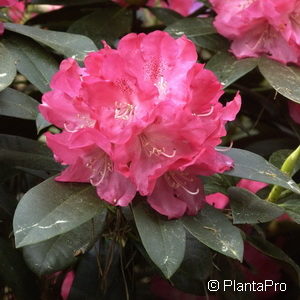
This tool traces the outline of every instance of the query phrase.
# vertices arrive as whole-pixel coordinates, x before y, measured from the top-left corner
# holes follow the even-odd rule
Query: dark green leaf
[[[56,73],[58,69],[58,65],[57,61],[53,57],[53,56],[37,43],[28,38],[23,37],[13,34],[10,39],[5,41],[5,45],[11,52],[17,64],[16,66],[19,72],[22,74],[34,85],[43,93],[49,90],[49,83],[52,76]]]
[[[300,103],[300,67],[288,66],[270,59],[265,58],[261,58],[259,62],[259,69],[264,77],[269,83],[277,92],[290,99],[296,102]]]
[[[192,40],[198,47],[203,48],[214,51],[227,51],[229,47],[229,42],[225,38],[218,34],[207,34],[209,35],[205,35],[199,36],[195,38],[191,38]]]
[[[221,193],[227,195],[228,193],[227,191],[229,187],[234,186],[237,182],[237,180],[233,177],[228,176],[221,174],[214,174],[216,175],[208,176],[201,176],[201,179],[204,185],[204,190],[206,195],[212,194],[215,193]]]
[[[173,10],[168,9],[159,7],[149,7],[149,10],[162,22],[166,25],[170,25],[182,19],[182,16],[178,13]]]
[[[28,191],[23,197],[19,203],[16,210],[13,224],[16,243],[16,247],[20,247],[44,241],[56,236],[67,232],[77,227],[86,222],[103,210],[104,203],[97,195],[94,187],[89,184],[69,183],[63,183],[55,182],[52,177]]]
[[[101,41],[104,40],[112,45],[120,37],[131,31],[132,14],[131,10],[128,10],[116,7],[106,7],[97,10],[90,14],[81,18],[71,25],[68,31],[72,33],[82,34],[92,39],[98,47],[102,47]]]
[[[25,94],[14,89],[8,88],[0,92],[0,115],[2,115],[24,119],[35,120],[37,116],[38,112],[37,108],[39,104],[36,100]]]
[[[296,223],[300,224],[300,199],[290,199],[278,205],[283,208],[286,212]]]
[[[203,288],[203,281],[207,279],[211,272],[213,268],[213,263],[211,250],[206,246],[193,237],[191,234],[187,233],[186,248],[184,258],[182,263],[180,267],[172,277],[171,280],[172,284],[174,284],[176,288],[188,293],[196,294],[201,292]]]
[[[19,24],[5,23],[5,27],[6,29],[29,37],[53,49],[59,53],[64,55],[67,57],[73,57],[78,60],[83,60],[87,53],[92,51],[96,51],[98,49],[95,45],[88,37],[80,35],[62,32],[46,30],[41,29],[34,27]]]
[[[12,217],[14,213],[17,203],[17,201],[15,197],[4,189],[2,185],[0,185],[0,209],[1,209],[8,215]]]
[[[41,275],[50,273],[67,268],[77,260],[77,257],[83,254],[92,247],[95,242],[99,237],[99,235],[102,231],[106,214],[106,208],[102,212],[93,219],[66,233],[62,234],[40,243],[24,247],[23,252],[24,258],[27,264],[36,274]]]
[[[22,255],[15,249],[9,244],[9,242],[1,238],[0,239],[0,277],[4,282],[5,284],[13,289],[16,295],[16,299],[21,300],[26,300],[33,299],[31,300],[39,299],[37,295],[38,291],[33,277],[31,272],[30,272],[22,259]]]
[[[260,198],[248,190],[237,187],[232,187],[228,189],[230,200],[230,205],[232,209],[233,219],[233,224],[251,224],[262,223],[270,221],[278,217],[284,213],[284,210],[277,205],[274,204]]]
[[[216,31],[212,23],[212,18],[199,18],[195,17],[197,18],[185,18],[174,23],[166,28],[165,31],[167,31],[171,35],[176,38],[181,37],[179,36],[186,35],[188,39],[196,38],[202,36],[211,34],[216,33]]]
[[[146,204],[140,201],[139,205],[133,206],[133,211],[136,224],[139,233],[143,244],[149,256],[167,278],[170,278],[178,268],[183,260],[185,249],[185,231],[181,223],[177,220],[165,220],[159,215],[151,209]]]
[[[11,84],[15,77],[16,73],[16,69],[15,62],[13,57],[6,47],[1,43],[0,44],[0,91],[4,89]]]
[[[54,161],[52,153],[45,145],[39,142],[29,139],[17,136],[15,136],[0,134],[0,159],[3,163],[11,166],[15,166],[38,170],[54,171],[59,172],[62,168],[59,164]]]
[[[81,300],[85,299],[92,300],[97,300],[104,299],[110,300],[126,299],[125,289],[124,274],[122,274],[124,266],[122,262],[123,253],[121,245],[111,240],[101,239],[89,252],[84,255],[77,265],[74,281],[73,281],[68,300]],[[109,262],[109,268],[106,272],[101,274],[99,263],[100,262],[103,267]]]
[[[248,179],[267,183],[280,186],[290,190],[300,195],[300,189],[292,179],[262,157],[258,155],[251,152],[245,150],[233,148],[225,153],[234,160],[234,168],[224,174],[228,175]]]
[[[284,252],[279,248],[268,241],[260,237],[252,236],[247,236],[247,241],[254,247],[266,255],[286,263],[290,265],[295,271],[297,275],[298,280],[300,283],[300,269],[298,265]]]
[[[239,229],[232,225],[231,223],[223,213],[216,209],[208,205],[207,204],[200,212],[197,216],[193,217],[183,217],[183,223],[186,229],[196,238],[201,242],[209,247],[214,250],[225,255],[242,261],[243,257],[243,240]]]
[[[214,72],[217,76],[220,82],[226,87],[235,81],[249,72],[257,66],[257,58],[250,58],[242,59],[238,60],[230,54],[226,52],[221,52],[213,56],[206,65],[206,68]]]
[[[50,126],[52,124],[50,123],[46,120],[44,118],[42,114],[38,113],[36,120],[36,122],[37,132],[39,133],[44,129]]]

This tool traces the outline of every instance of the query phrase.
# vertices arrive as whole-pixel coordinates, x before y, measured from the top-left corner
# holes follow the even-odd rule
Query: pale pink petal
[[[259,182],[257,181],[245,179],[241,179],[237,184],[236,186],[239,187],[246,189],[254,193],[256,193],[260,190],[268,186],[268,184],[263,182]]]
[[[215,193],[207,195],[205,197],[206,202],[214,207],[219,209],[223,209],[227,206],[229,202],[229,198],[225,195],[221,193]]]

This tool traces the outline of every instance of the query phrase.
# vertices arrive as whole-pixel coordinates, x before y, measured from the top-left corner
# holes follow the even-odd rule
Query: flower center
[[[133,117],[134,113],[135,107],[134,105],[122,102],[117,102],[116,100],[115,105],[115,110],[114,117],[115,119],[119,119],[128,120]]]

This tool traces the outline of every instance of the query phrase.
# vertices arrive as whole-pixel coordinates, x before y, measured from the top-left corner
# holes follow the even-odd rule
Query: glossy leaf
[[[24,35],[33,39],[36,41],[48,46],[59,53],[67,57],[73,57],[78,60],[83,60],[87,53],[92,51],[96,51],[98,49],[95,45],[88,37],[76,34],[54,31],[46,30],[24,25],[8,23],[5,23],[5,29]]]
[[[178,268],[183,260],[185,249],[185,231],[181,223],[177,220],[166,220],[149,208],[147,204],[140,202],[139,204],[132,207],[137,228],[143,244],[149,256],[152,260],[168,279],[170,278]]]
[[[20,247],[44,241],[56,236],[67,232],[77,227],[91,219],[101,211],[103,210],[104,203],[97,195],[93,186],[89,184],[69,183],[63,183],[55,182],[53,177],[34,187],[25,194],[19,203],[16,210],[13,223],[16,246]]]
[[[230,187],[228,191],[230,199],[230,205],[232,209],[233,221],[234,224],[254,224],[267,222],[272,220],[278,217],[284,213],[284,210],[277,205],[274,204],[260,198],[253,193],[245,189],[237,187]]]
[[[40,275],[52,273],[56,271],[65,269],[75,262],[78,258],[90,249],[98,238],[102,231],[106,214],[106,209],[104,209],[99,215],[76,228],[63,234],[54,237],[46,241],[32,245],[23,247],[23,252],[24,258],[27,264],[36,274]]]
[[[204,190],[206,195],[212,194],[215,193],[221,193],[227,195],[228,193],[227,191],[229,187],[234,186],[237,182],[237,180],[233,177],[228,176],[221,174],[214,174],[216,175],[208,176],[201,176],[201,179],[204,185]]]
[[[29,81],[43,93],[49,90],[49,82],[53,75],[57,72],[58,68],[58,64],[54,57],[41,46],[37,43],[28,38],[23,37],[13,34],[10,39],[6,40],[5,45],[11,52],[16,62],[16,66],[19,72],[25,76]]]
[[[227,39],[218,34],[206,34],[208,35],[197,36],[199,37],[192,38],[192,40],[198,47],[203,48],[217,52],[218,51],[228,51],[229,45],[229,43]]]
[[[202,243],[206,245],[210,248],[216,251],[225,255],[242,261],[243,255],[243,240],[240,232],[238,228],[232,225],[231,223],[223,213],[216,209],[208,205],[200,211],[198,215],[194,217],[190,216],[184,217],[182,221],[186,229],[196,238]]]
[[[43,144],[34,140],[17,136],[6,135],[4,134],[0,134],[0,159],[3,163],[11,166],[28,168],[38,170],[54,171],[58,172],[62,169],[61,165],[54,161],[52,152]]]
[[[262,157],[254,153],[245,150],[233,148],[225,153],[223,153],[230,157],[234,160],[234,168],[229,171],[225,172],[224,174],[237,177],[258,181],[280,186],[290,190],[300,195],[300,189],[292,179]]]
[[[115,43],[117,39],[127,33],[131,31],[132,14],[131,10],[127,10],[117,7],[105,7],[100,9],[96,10],[91,14],[85,16],[81,18],[72,24],[68,30],[68,31],[72,33],[76,33],[84,35],[92,39],[98,47],[102,47],[102,39],[111,44]]]
[[[35,300],[39,300],[38,293],[38,289],[35,283],[33,275],[29,270],[23,260],[21,253],[12,247],[9,242],[0,237],[0,276],[1,280],[8,286],[13,289],[17,299],[24,300],[30,299]]]
[[[261,58],[259,62],[259,69],[262,74],[269,83],[277,92],[290,99],[296,102],[300,103],[300,67],[288,66],[270,59],[265,58]]]
[[[288,215],[297,223],[300,224],[300,199],[290,199],[278,205],[283,208]]]
[[[172,24],[165,29],[169,34],[176,38],[177,38],[183,35],[185,35],[190,39],[196,38],[200,36],[212,34],[216,33],[216,31],[212,23],[212,19],[210,18],[185,18],[181,20],[180,20],[175,23]]]
[[[165,8],[159,7],[149,7],[149,10],[162,22],[166,25],[170,25],[182,19],[182,16],[178,13],[173,10]]]
[[[87,299],[91,300],[106,299],[126,299],[124,279],[124,273],[122,276],[122,268],[124,268],[121,263],[123,254],[121,245],[110,240],[102,239],[91,250],[84,255],[77,265],[74,281],[73,281],[68,300],[76,300]],[[105,274],[101,273],[99,263],[100,263],[103,269],[110,260],[109,270],[108,268]]]
[[[13,117],[31,120],[35,120],[37,116],[38,112],[38,108],[39,102],[27,95],[14,89],[8,88],[0,92],[0,115],[8,116]]]
[[[46,120],[44,118],[42,114],[38,113],[36,120],[36,122],[37,132],[39,133],[44,129],[50,126],[52,124],[50,123]]]
[[[286,263],[290,265],[294,270],[296,272],[298,279],[299,284],[300,282],[300,267],[283,251],[279,248],[268,241],[260,237],[254,236],[247,236],[247,241],[254,247],[266,255]]]
[[[13,56],[11,54],[5,46],[1,43],[0,44],[0,91],[1,91],[11,84],[14,79],[16,75],[16,68]]]
[[[202,291],[203,287],[203,281],[206,280],[211,273],[213,269],[213,263],[212,252],[208,247],[201,243],[191,235],[192,234],[187,233],[186,244],[186,249],[183,261],[180,267],[172,277],[171,280],[172,284],[174,284],[176,288],[188,293],[197,294]]]
[[[211,58],[206,65],[206,68],[214,72],[217,76],[219,80],[224,86],[225,88],[235,81],[249,72],[254,69],[257,65],[257,58],[252,58],[240,59],[238,60],[230,54],[226,52],[220,52]]]

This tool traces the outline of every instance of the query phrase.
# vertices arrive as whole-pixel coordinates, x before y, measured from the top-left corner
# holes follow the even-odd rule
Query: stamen
[[[140,139],[142,146],[145,151],[147,156],[150,157],[153,155],[157,156],[161,156],[160,155],[167,157],[165,158],[174,158],[177,152],[174,148],[172,154],[170,154],[166,153],[166,151],[164,147],[160,148],[154,147],[149,141],[146,136],[142,134],[141,136],[140,134]]]
[[[161,97],[166,95],[167,93],[168,86],[166,81],[162,75],[160,75],[158,81],[153,85],[156,86],[159,92],[159,98],[161,98]]]
[[[115,102],[115,111],[114,118],[117,119],[129,120],[134,114],[135,105],[134,107],[134,105],[122,102]]]
[[[226,152],[231,150],[233,146],[233,141],[231,141],[229,146],[226,148],[215,147],[215,151],[216,150],[219,152]]]
[[[74,133],[78,131],[79,130],[78,126],[75,126],[74,129],[70,129],[69,126],[70,124],[68,122],[64,122],[64,128],[67,132],[72,133]]]
[[[107,174],[113,170],[112,164],[110,160],[107,156],[106,154],[102,154],[95,157],[94,157],[86,163],[87,167],[92,170],[92,173],[90,178],[90,182],[93,186],[97,186],[102,183],[105,178]]]
[[[188,193],[192,195],[197,195],[200,191],[200,190],[198,187],[197,190],[194,192],[193,192],[188,189],[184,186],[182,185],[181,187]]]
[[[188,194],[192,195],[196,195],[199,194],[200,190],[198,187],[196,191],[192,191],[190,190],[185,186],[189,183],[186,181],[192,182],[195,180],[185,172],[173,172],[171,171],[166,174],[165,175],[166,180],[170,187],[174,188],[175,189],[181,188],[185,190]]]
[[[201,114],[198,114],[194,113],[192,114],[198,117],[204,117],[209,116],[213,113],[214,109],[214,105],[213,107],[212,105],[209,111],[209,112]]]
[[[88,114],[78,114],[76,115],[77,119],[73,124],[70,122],[64,122],[64,129],[68,132],[73,133],[79,131],[80,129],[87,128],[91,128],[95,126],[96,120],[91,119]],[[70,126],[71,124],[71,128]]]

